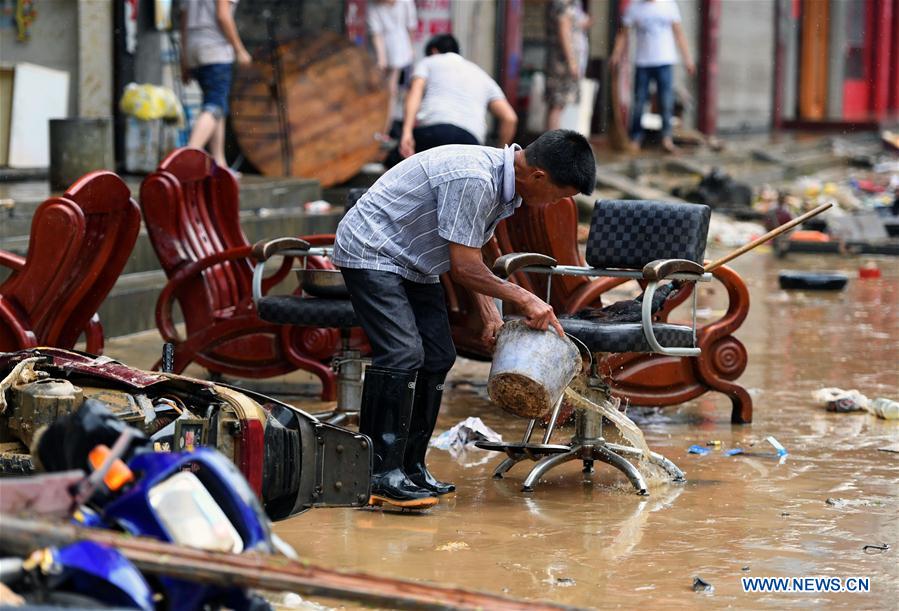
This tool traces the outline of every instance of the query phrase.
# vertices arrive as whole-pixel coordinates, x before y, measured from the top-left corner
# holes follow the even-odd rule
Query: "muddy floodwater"
[[[864,413],[834,414],[814,404],[810,394],[821,387],[856,388],[871,398],[883,396],[899,399],[899,259],[875,259],[883,273],[879,280],[858,279],[859,258],[794,255],[782,261],[763,251],[738,259],[734,265],[746,278],[753,301],[748,319],[735,334],[748,347],[750,362],[740,381],[754,398],[754,423],[731,426],[729,402],[721,395],[707,394],[685,405],[661,410],[631,410],[651,448],[675,461],[688,475],[686,484],[654,484],[648,497],[636,496],[621,473],[597,462],[595,475],[583,476],[576,461],[551,471],[532,494],[519,491],[528,463],[518,465],[501,481],[490,477],[500,455],[476,450],[458,458],[432,448],[428,460],[435,474],[456,483],[459,491],[422,516],[372,510],[315,510],[275,526],[303,557],[317,564],[583,607],[662,608],[707,606],[743,608],[800,607],[899,609],[899,421],[886,421]],[[526,424],[491,407],[484,390],[489,364],[460,360],[453,372],[438,426],[438,433],[468,416],[478,416],[507,439],[519,438]],[[740,577],[868,577],[870,593],[743,593]],[[776,283],[780,269],[840,269],[851,276],[846,290],[835,293],[783,292]],[[727,457],[720,449],[703,456],[687,454],[689,446],[720,439],[723,448],[742,447],[752,455]],[[712,287],[699,296],[706,315],[716,316],[723,290]],[[773,434],[790,453],[780,460],[763,440]],[[696,593],[691,587],[695,576],[713,585],[714,592]],[[553,438],[564,444],[571,430],[563,429]],[[885,552],[863,546],[889,544]]]

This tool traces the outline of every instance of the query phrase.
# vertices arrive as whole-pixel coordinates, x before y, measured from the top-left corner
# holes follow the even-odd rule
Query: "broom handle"
[[[705,266],[704,271],[710,272],[766,242],[792,228],[832,207],[833,203],[826,203],[772,230],[758,238],[723,257]]]

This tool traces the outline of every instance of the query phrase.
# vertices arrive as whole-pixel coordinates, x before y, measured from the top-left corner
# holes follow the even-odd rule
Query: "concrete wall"
[[[775,42],[774,29],[775,0],[722,0],[718,68],[718,130],[724,132],[753,131],[765,130],[770,127],[772,116]]]
[[[7,64],[27,62],[69,72],[69,114],[73,116],[77,114],[79,109],[79,47],[78,24],[78,0],[43,0],[37,4],[38,15],[31,27],[29,40],[20,43],[17,39],[15,27],[6,22],[0,26],[0,62]]]
[[[497,3],[493,0],[467,0],[453,2],[451,6],[451,12],[453,35],[458,39],[463,56],[477,64],[489,74],[496,77],[496,65],[499,46],[495,33]]]
[[[79,40],[78,57],[79,65],[78,88],[78,114],[82,117],[108,117],[112,116],[113,80],[112,60],[113,44],[113,7],[111,2],[99,2],[95,0],[78,0],[78,36]]]

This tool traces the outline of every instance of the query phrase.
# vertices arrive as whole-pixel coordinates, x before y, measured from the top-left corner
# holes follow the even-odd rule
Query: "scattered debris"
[[[728,450],[727,450],[723,453],[727,456],[732,456],[737,455],[744,454],[744,450],[741,448],[733,448]]]
[[[693,445],[688,448],[688,453],[692,454],[703,455],[709,454],[711,451],[710,449],[704,446],[697,445]]]
[[[880,544],[867,544],[862,547],[863,552],[870,555],[877,554],[882,554],[890,549],[890,545],[886,543]]]
[[[694,576],[693,581],[692,588],[694,592],[703,592],[710,593],[714,592],[714,586],[706,581],[699,577]]]
[[[868,411],[880,418],[890,420],[894,420],[899,419],[899,402],[886,398],[880,397],[871,402],[867,408]]]
[[[455,456],[464,450],[468,446],[480,441],[502,442],[502,437],[485,424],[479,417],[469,417],[430,441],[430,445],[439,449],[446,450]]]
[[[750,571],[750,566],[743,566],[741,570],[744,571]]]
[[[437,547],[435,551],[447,551],[452,552],[464,550],[469,550],[470,546],[466,542],[460,541],[453,541]]]
[[[706,446],[708,446],[720,449],[723,443],[719,440],[712,440],[707,442],[706,441]]]
[[[830,412],[845,413],[857,411],[863,411],[867,408],[869,401],[867,397],[855,389],[848,390],[832,387],[822,388],[812,393],[813,399],[819,404],[823,406]]]
[[[899,453],[899,443],[890,446],[886,446],[881,448],[878,448],[878,451],[892,453]]]
[[[765,439],[769,444],[773,446],[776,451],[778,457],[788,456],[788,452],[785,448],[777,439],[772,436],[765,437]]]

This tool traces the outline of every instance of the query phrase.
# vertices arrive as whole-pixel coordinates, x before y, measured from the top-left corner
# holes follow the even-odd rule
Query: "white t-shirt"
[[[487,128],[486,115],[488,104],[494,100],[505,99],[505,95],[497,83],[479,66],[455,53],[444,53],[428,56],[417,63],[412,76],[422,78],[426,81],[423,99],[417,117],[417,125],[426,126],[441,124],[451,124],[470,132],[481,144],[485,140]]]
[[[185,12],[182,18],[186,19],[187,35],[186,46],[184,50],[188,66],[192,68],[210,64],[233,63],[235,59],[234,49],[220,28],[216,15],[216,0],[182,0],[182,5]],[[239,0],[230,0],[233,13]]]
[[[413,62],[414,58],[409,30],[415,30],[418,26],[416,9],[413,0],[396,0],[392,2],[370,1],[367,8],[367,23],[371,34],[378,34],[382,36],[384,42],[387,65],[392,68],[404,68]]]
[[[672,25],[681,22],[681,16],[675,0],[632,0],[626,10],[622,20],[624,25],[635,29],[636,39],[635,66],[644,67],[678,64],[678,57]]]

